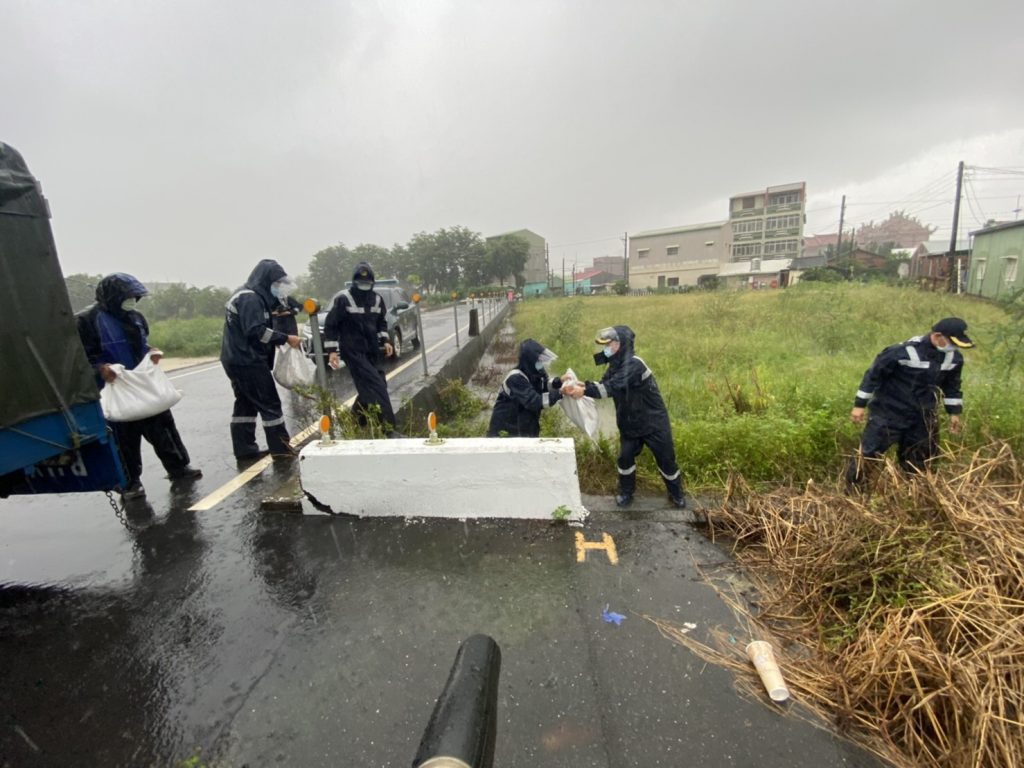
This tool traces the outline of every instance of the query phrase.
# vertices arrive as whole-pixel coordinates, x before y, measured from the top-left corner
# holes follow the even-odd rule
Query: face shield
[[[274,297],[282,300],[288,297],[291,293],[297,289],[297,284],[289,277],[287,276],[273,283],[270,288],[271,292]]]
[[[619,335],[613,326],[600,330],[595,337],[596,350],[594,356],[595,364],[600,365],[606,364],[619,348]]]
[[[539,355],[535,366],[538,371],[544,370],[545,366],[558,359],[558,355],[545,347]]]

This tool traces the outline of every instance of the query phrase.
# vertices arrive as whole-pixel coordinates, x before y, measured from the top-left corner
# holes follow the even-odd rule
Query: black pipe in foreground
[[[492,768],[496,733],[497,696],[501,662],[500,648],[493,638],[478,633],[466,639],[458,650],[446,684],[437,701],[413,762],[413,768]]]

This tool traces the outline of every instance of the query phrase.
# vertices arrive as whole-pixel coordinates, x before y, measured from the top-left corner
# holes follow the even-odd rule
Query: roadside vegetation
[[[198,357],[217,356],[220,352],[222,332],[224,322],[222,317],[206,317],[201,316],[185,319],[173,319],[150,321],[150,344],[171,357]]]
[[[944,428],[943,437],[950,447],[974,448],[1003,439],[1019,454],[1024,450],[1024,373],[1019,365],[1006,365],[1009,355],[1002,340],[1012,337],[1013,317],[1002,308],[977,299],[888,286],[816,283],[780,291],[742,292],[719,291],[644,297],[598,297],[526,302],[518,306],[514,320],[517,338],[536,338],[560,355],[553,368],[556,373],[572,366],[579,376],[598,379],[604,370],[593,363],[593,335],[599,328],[616,324],[630,325],[637,334],[637,352],[652,368],[670,412],[679,462],[691,487],[722,488],[732,472],[753,483],[831,479],[839,474],[846,456],[856,449],[860,430],[847,420],[855,391],[875,355],[888,345],[928,331],[937,319],[954,314],[966,318],[978,347],[966,352],[964,434],[954,437]],[[618,450],[615,439],[595,442],[577,439],[582,488],[593,493],[607,491],[607,470]],[[649,452],[643,452],[640,465],[641,478],[650,489],[661,488]]]

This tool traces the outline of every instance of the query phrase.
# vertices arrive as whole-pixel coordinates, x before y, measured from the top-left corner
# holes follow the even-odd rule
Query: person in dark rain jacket
[[[298,348],[300,342],[299,336],[274,330],[271,313],[287,295],[294,284],[275,260],[264,259],[256,265],[244,286],[235,291],[225,305],[225,319],[220,360],[231,383],[235,398],[230,428],[234,455],[239,461],[257,458],[269,452],[275,458],[287,458],[295,455],[285,423],[281,401],[268,363],[269,347],[285,344]],[[256,442],[256,428],[257,414],[262,420],[269,451],[260,450]]]
[[[554,405],[561,398],[560,387],[562,382],[557,378],[552,381],[550,387],[545,366],[557,358],[555,354],[533,339],[527,339],[520,344],[518,366],[508,373],[502,383],[492,414],[487,435],[491,437],[506,435],[512,437],[538,437],[540,433],[540,417],[542,409]]]
[[[386,358],[393,357],[393,349],[387,328],[386,307],[382,298],[373,290],[375,276],[371,266],[366,262],[359,262],[354,268],[351,286],[341,291],[333,297],[331,306],[324,324],[325,349],[329,354],[329,363],[334,368],[340,367],[339,361],[343,361],[350,373],[358,394],[353,409],[363,422],[371,406],[379,407],[379,419],[389,437],[401,437],[395,430],[396,421],[384,373],[376,367],[382,349]]]
[[[95,368],[99,387],[117,379],[111,364],[121,364],[127,369],[134,369],[147,355],[157,362],[163,354],[148,345],[149,327],[144,316],[135,308],[139,299],[147,295],[149,290],[133,276],[125,273],[114,273],[103,278],[97,285],[95,303],[76,315],[77,326],[88,360]],[[111,427],[122,456],[128,483],[122,494],[126,500],[145,497],[145,491],[141,482],[142,466],[141,442],[144,437],[152,446],[171,479],[194,479],[202,476],[201,470],[190,466],[189,454],[183,443],[170,409],[154,416],[132,422],[110,422]]]
[[[888,347],[879,353],[862,379],[850,416],[854,423],[865,423],[865,408],[870,409],[858,454],[849,464],[845,478],[850,487],[860,487],[865,481],[864,460],[882,456],[893,444],[897,444],[897,459],[904,470],[921,471],[938,450],[938,408],[940,392],[944,407],[950,418],[950,429],[954,434],[961,431],[960,415],[963,407],[961,380],[964,359],[959,350],[972,347],[973,343],[966,334],[967,324],[960,318],[948,317],[933,325],[931,332]]]
[[[601,347],[594,357],[596,365],[609,365],[600,382],[587,381],[562,390],[563,395],[575,397],[612,398],[615,404],[616,420],[620,436],[620,454],[617,461],[619,489],[616,499],[617,506],[628,506],[633,500],[636,482],[636,458],[646,445],[652,452],[672,503],[681,508],[686,506],[681,471],[677,465],[669,416],[652,371],[643,360],[634,353],[635,334],[628,326],[620,325],[601,330],[594,341]]]

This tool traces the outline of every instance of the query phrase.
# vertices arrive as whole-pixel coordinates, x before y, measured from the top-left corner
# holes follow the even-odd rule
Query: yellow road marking
[[[601,542],[586,542],[583,532],[577,531],[575,535],[577,555],[577,562],[585,562],[588,550],[603,550],[606,554],[611,564],[618,565],[618,559],[616,546],[611,535],[604,533]]]
[[[188,511],[198,512],[207,511],[215,506],[263,472],[273,461],[270,456],[266,456],[248,467],[231,480],[190,507]],[[318,422],[310,425],[299,433],[291,438],[290,443],[293,447],[298,446],[310,437],[319,432]],[[420,356],[416,355],[406,362],[386,375],[386,379],[390,380],[414,363],[420,362]],[[434,351],[455,337],[454,332],[422,353],[426,355]],[[355,401],[356,395],[343,402],[344,407],[351,408]],[[212,366],[201,371],[195,371],[190,373],[198,373],[220,366]],[[468,329],[468,324],[464,327]]]

